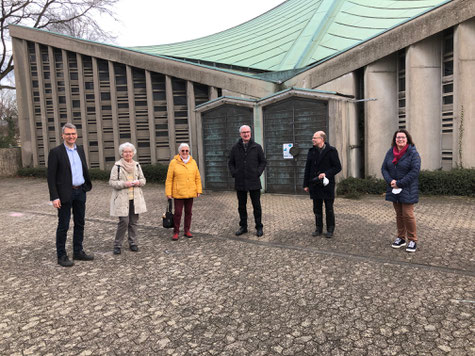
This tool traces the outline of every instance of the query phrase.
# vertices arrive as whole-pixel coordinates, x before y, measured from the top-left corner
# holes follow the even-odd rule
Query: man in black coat
[[[51,150],[48,157],[48,183],[50,198],[54,207],[58,209],[58,224],[56,234],[56,246],[57,250],[58,264],[64,267],[72,267],[74,263],[68,258],[65,247],[72,209],[73,213],[74,226],[73,241],[73,259],[86,261],[93,260],[93,256],[86,254],[83,248],[84,227],[85,223],[86,192],[91,190],[92,186],[87,166],[85,154],[83,148],[75,144],[77,137],[77,131],[75,125],[68,123],[62,127],[62,136],[64,143]]]
[[[249,192],[252,202],[255,222],[256,234],[259,237],[263,235],[262,213],[260,199],[260,193],[261,187],[260,177],[264,170],[267,162],[262,147],[251,139],[251,130],[249,126],[243,125],[239,130],[241,138],[238,141],[232,148],[229,159],[228,164],[229,169],[232,176],[235,180],[235,188],[237,192],[238,204],[238,208],[240,219],[240,228],[235,234],[238,236],[247,232],[247,192]]]
[[[309,149],[305,168],[305,172],[303,186],[305,191],[310,193],[310,197],[313,201],[313,209],[316,221],[316,230],[311,235],[318,236],[322,234],[323,228],[323,202],[325,202],[325,210],[327,230],[326,237],[332,238],[335,227],[335,219],[333,206],[335,195],[335,175],[341,171],[341,165],[336,148],[326,143],[326,134],[322,131],[317,131],[312,137],[313,147]]]

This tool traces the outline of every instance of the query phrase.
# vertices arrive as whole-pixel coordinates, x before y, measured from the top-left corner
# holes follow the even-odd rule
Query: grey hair
[[[186,143],[181,143],[178,148],[178,152],[180,152],[183,146],[184,147],[188,147],[189,151],[190,150],[190,146]]]
[[[248,128],[250,132],[251,130],[250,126],[246,125],[242,125],[239,129],[239,133],[241,133],[244,128]]]
[[[318,135],[324,140],[322,141],[326,142],[326,133],[323,131],[318,131],[314,133]]]
[[[120,156],[122,156],[123,150],[127,148],[133,149],[132,150],[134,154],[135,155],[137,151],[136,150],[135,146],[132,143],[126,142],[119,146],[119,152]]]
[[[71,123],[66,123],[62,128],[62,133],[64,134],[66,128],[71,129],[73,129],[77,131],[77,129],[75,125]]]

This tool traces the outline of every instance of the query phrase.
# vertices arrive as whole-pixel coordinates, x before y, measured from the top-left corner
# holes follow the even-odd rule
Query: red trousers
[[[174,233],[179,233],[183,207],[185,208],[184,225],[184,232],[190,232],[191,225],[192,213],[193,198],[186,199],[174,199]]]

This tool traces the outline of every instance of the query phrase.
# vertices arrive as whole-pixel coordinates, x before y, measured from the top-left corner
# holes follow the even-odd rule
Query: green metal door
[[[206,188],[214,190],[234,190],[234,181],[229,172],[227,165],[229,154],[233,145],[236,143],[240,136],[239,131],[240,126],[245,125],[249,125],[252,129],[253,115],[253,111],[251,108],[229,105],[224,105],[220,107],[203,113],[202,115],[203,144],[204,148],[205,176]]]
[[[328,134],[328,105],[327,101],[296,98],[292,98],[263,108],[264,118],[264,132],[265,152],[268,164],[266,170],[267,191],[275,193],[305,194],[302,187],[306,160],[308,149],[312,147],[312,137],[315,131],[323,130]],[[290,158],[284,158],[284,148],[285,144],[293,144]]]

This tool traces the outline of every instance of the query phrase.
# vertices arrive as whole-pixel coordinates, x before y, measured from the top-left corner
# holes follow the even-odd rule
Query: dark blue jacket
[[[382,165],[381,171],[384,178],[387,183],[386,200],[393,202],[412,204],[418,202],[418,180],[421,164],[421,159],[414,145],[410,145],[405,153],[396,165],[392,163],[394,156],[392,147],[388,150]],[[394,178],[398,187],[403,189],[399,194],[393,194],[390,184]]]

